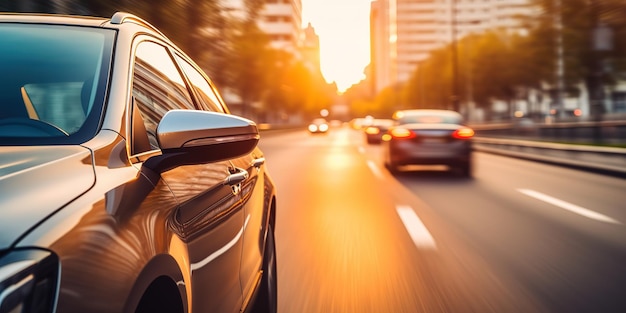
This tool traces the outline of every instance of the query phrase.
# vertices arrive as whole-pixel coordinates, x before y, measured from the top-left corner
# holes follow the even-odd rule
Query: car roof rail
[[[115,12],[110,21],[112,24],[119,25],[125,22],[130,22],[138,24],[146,27],[152,30],[165,37],[166,37],[162,32],[152,25],[146,21],[139,17],[133,14],[126,12]]]

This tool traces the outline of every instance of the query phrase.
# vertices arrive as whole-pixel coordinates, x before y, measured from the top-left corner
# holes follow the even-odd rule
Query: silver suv
[[[0,14],[0,212],[0,312],[276,312],[275,188],[266,170],[264,155],[258,148],[259,133],[254,122],[231,115],[212,82],[194,62],[153,26],[135,16],[117,12],[111,19],[69,16],[10,14]]]

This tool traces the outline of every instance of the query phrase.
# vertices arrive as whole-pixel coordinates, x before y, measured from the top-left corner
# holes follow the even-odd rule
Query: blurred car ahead
[[[331,127],[338,128],[342,127],[343,123],[341,120],[339,120],[333,119],[335,120],[331,120],[329,124],[330,124]]]
[[[349,123],[352,128],[356,130],[360,130],[364,128],[367,124],[368,123],[366,118],[353,118]]]
[[[472,172],[472,139],[475,133],[472,129],[463,125],[463,118],[459,113],[447,110],[402,110],[393,114],[397,124],[389,129],[387,134],[383,136],[383,154],[384,164],[390,171],[395,172],[402,166],[411,165],[446,165],[451,170],[458,171],[462,176],[470,177]]]
[[[327,121],[323,118],[316,118],[310,123],[308,127],[308,131],[313,134],[323,134],[329,131],[329,125]]]
[[[135,16],[117,12],[111,19],[88,17],[50,15],[0,14],[0,67],[6,75],[0,80],[0,312],[242,312],[248,310],[276,313],[276,269],[273,231],[275,218],[275,188],[266,170],[264,154],[258,147],[259,134],[255,122],[231,115],[211,81],[189,57],[153,26]]]
[[[364,130],[365,137],[368,144],[378,144],[382,142],[383,135],[387,133],[388,129],[394,125],[394,121],[390,119],[374,119]]]

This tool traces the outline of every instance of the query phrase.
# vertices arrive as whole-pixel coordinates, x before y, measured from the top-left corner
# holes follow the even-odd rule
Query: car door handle
[[[254,160],[253,159],[252,164],[253,166],[258,169],[265,163],[265,158],[258,158]]]
[[[224,181],[225,186],[227,184],[232,186],[240,184],[242,182],[247,179],[249,175],[247,171],[239,168],[234,168],[234,173],[230,173],[230,174]]]

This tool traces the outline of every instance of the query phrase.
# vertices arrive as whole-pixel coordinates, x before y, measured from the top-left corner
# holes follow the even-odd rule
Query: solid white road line
[[[382,173],[374,161],[370,160],[368,160],[367,163],[368,166],[375,176],[380,179],[384,179],[384,177]]]
[[[418,248],[423,249],[427,249],[436,250],[436,244],[433,238],[425,226],[419,218],[411,207],[403,205],[398,205],[396,209],[408,232],[414,243]]]
[[[541,193],[539,192],[527,189],[517,189],[517,191],[534,198],[551,204],[559,207],[566,210],[580,215],[591,219],[603,222],[617,224],[622,224],[622,223],[610,217],[596,212],[561,200]]]

